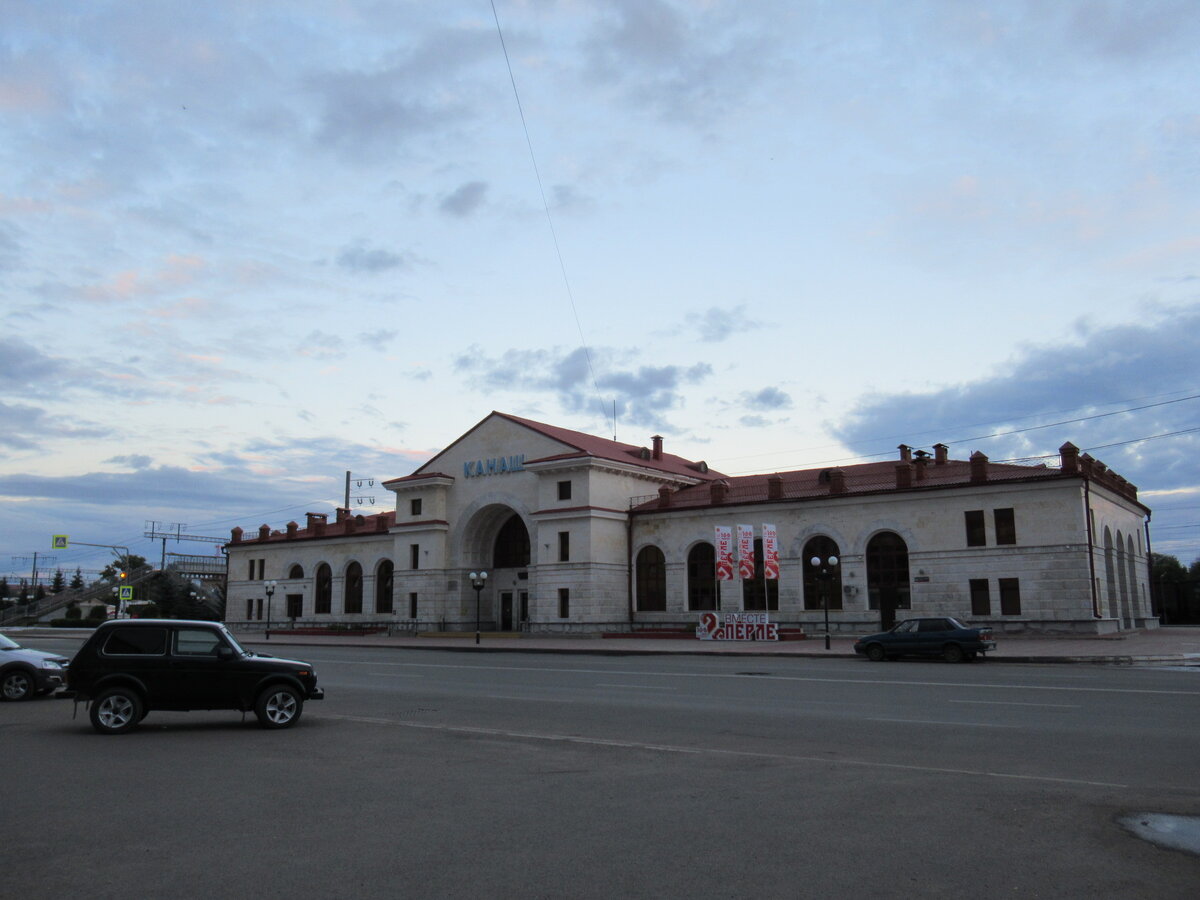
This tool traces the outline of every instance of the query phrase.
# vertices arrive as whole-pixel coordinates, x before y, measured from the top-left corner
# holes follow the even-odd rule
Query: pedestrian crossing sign
[[[122,601],[130,601],[134,599],[134,588],[131,586],[121,586],[119,589],[119,599]]]
[[[64,550],[69,549],[69,536],[64,534],[52,535],[52,549],[57,550]]]

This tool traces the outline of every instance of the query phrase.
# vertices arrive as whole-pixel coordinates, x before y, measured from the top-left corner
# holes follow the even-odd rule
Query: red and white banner
[[[776,526],[772,524],[762,524],[764,565],[764,577],[769,580],[779,578],[778,541]]]
[[[716,577],[718,581],[732,581],[734,576],[733,565],[733,543],[732,528],[728,526],[715,526],[715,557]]]
[[[744,580],[750,581],[755,578],[754,534],[752,525],[736,525],[739,560],[739,577]]]

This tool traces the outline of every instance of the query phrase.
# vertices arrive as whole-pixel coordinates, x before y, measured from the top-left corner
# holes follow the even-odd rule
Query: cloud
[[[144,455],[137,454],[133,455],[123,455],[115,456],[105,460],[105,463],[118,465],[137,470],[142,470],[150,468],[153,463],[152,457]]]
[[[358,335],[359,340],[374,350],[382,352],[398,337],[399,332],[391,329],[380,329],[373,332],[363,332]]]
[[[763,91],[773,72],[778,54],[778,29],[746,5],[703,4],[684,13],[665,0],[617,0],[604,8],[591,35],[583,42],[589,78],[601,84],[616,86],[631,105],[653,111],[664,120],[689,122],[707,129],[727,112],[749,102],[754,92]]]
[[[476,211],[483,203],[489,186],[484,182],[478,181],[471,181],[460,186],[444,198],[439,205],[442,212],[458,217],[465,217]]]
[[[1081,324],[1077,342],[1025,347],[1000,371],[960,384],[925,393],[877,393],[861,398],[831,432],[858,454],[876,454],[898,441],[919,446],[941,441],[964,453],[978,448],[994,459],[1053,456],[1067,440],[1099,457],[1120,474],[1143,488],[1200,484],[1200,433],[1145,441],[1135,440],[1195,428],[1200,399],[1184,399],[1199,394],[1194,334],[1200,333],[1200,306],[1161,311],[1147,323],[1096,328]]]
[[[791,408],[792,402],[791,398],[788,394],[773,386],[767,386],[756,392],[745,392],[741,394],[744,408],[761,411],[773,411]]]
[[[603,350],[592,350],[590,366],[588,354],[580,347],[565,354],[559,350],[510,350],[496,358],[488,358],[480,347],[472,347],[454,361],[456,370],[470,375],[490,388],[542,392],[553,395],[566,410],[594,414],[602,408],[606,417],[615,401],[619,420],[627,423],[665,429],[667,425],[664,413],[682,406],[682,388],[701,382],[712,374],[712,367],[707,362],[689,366],[640,366],[621,368],[616,365],[614,353]]]
[[[296,352],[302,356],[318,360],[342,359],[346,356],[343,339],[337,335],[314,330],[309,333],[301,342]]]
[[[701,340],[707,342],[722,342],[736,334],[762,328],[762,323],[747,317],[746,313],[747,307],[745,303],[732,308],[714,306],[702,312],[688,314],[686,320],[698,333]]]
[[[405,254],[397,253],[381,248],[369,248],[362,240],[342,248],[337,257],[337,264],[345,269],[374,274],[392,269],[405,267],[409,262]]]

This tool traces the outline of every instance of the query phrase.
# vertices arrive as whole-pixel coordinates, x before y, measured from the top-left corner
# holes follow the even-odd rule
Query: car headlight
[[[45,669],[55,669],[60,670],[63,668],[61,664],[53,660],[46,659],[41,662],[41,667]]]

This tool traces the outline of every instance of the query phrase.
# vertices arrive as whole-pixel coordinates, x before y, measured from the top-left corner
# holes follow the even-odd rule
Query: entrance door
[[[513,592],[509,591],[503,591],[500,595],[500,631],[513,631]]]
[[[520,615],[520,619],[521,627],[524,628],[528,625],[529,618],[528,601],[529,595],[528,591],[519,591]]]

